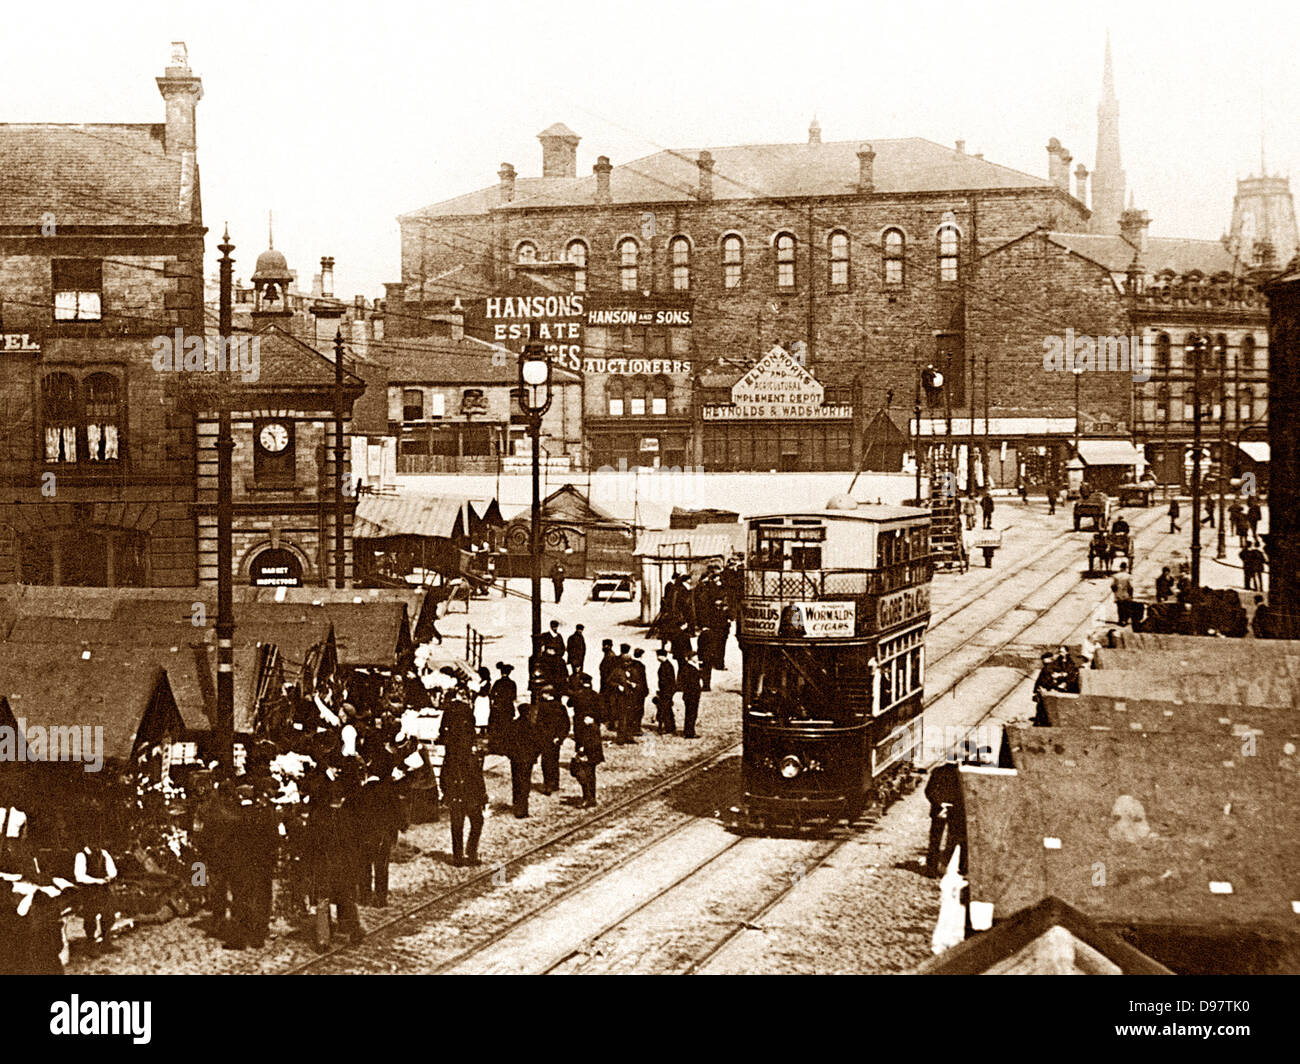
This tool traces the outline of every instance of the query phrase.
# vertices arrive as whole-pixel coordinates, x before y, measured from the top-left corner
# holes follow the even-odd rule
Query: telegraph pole
[[[234,446],[231,423],[229,357],[232,328],[232,282],[233,260],[229,254],[234,250],[227,228],[219,245],[219,354],[225,354],[223,366],[219,368],[217,459],[217,566],[218,604],[216,624],[218,652],[216,739],[220,764],[226,772],[233,773],[234,712],[233,642],[234,628],[232,573],[232,457]]]
[[[1205,344],[1205,338],[1197,335],[1190,344],[1193,361],[1193,415],[1192,520],[1190,554],[1191,562],[1191,579],[1194,587],[1200,587],[1200,562],[1201,484],[1200,480],[1202,433],[1202,355]]]
[[[1218,520],[1216,559],[1223,560],[1226,556],[1225,517],[1225,479],[1227,463],[1226,438],[1227,403],[1226,375],[1227,343],[1217,345],[1219,373],[1220,414],[1219,419],[1218,500],[1217,504]]]

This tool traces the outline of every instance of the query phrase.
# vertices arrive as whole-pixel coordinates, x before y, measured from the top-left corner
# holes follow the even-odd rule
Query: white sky
[[[948,145],[959,137],[993,161],[1045,176],[1047,139],[1057,136],[1078,161],[1092,168],[1105,29],[1111,28],[1124,163],[1130,187],[1153,218],[1151,235],[1218,237],[1228,226],[1236,176],[1259,170],[1261,113],[1267,125],[1269,170],[1290,173],[1300,162],[1299,5],[1287,1],[1236,5],[1107,0],[1056,3],[664,0],[639,3],[478,0],[462,3],[221,2],[104,4],[73,0],[54,19],[42,4],[10,5],[0,70],[0,121],[163,121],[163,104],[152,79],[163,72],[171,40],[184,40],[205,92],[197,121],[210,266],[223,222],[229,220],[240,277],[266,244],[266,210],[275,210],[276,243],[306,285],[324,253],[336,256],[336,293],[376,295],[400,274],[396,214],[493,183],[502,160],[526,176],[541,173],[537,132],[558,120],[579,132],[578,173],[589,173],[597,154],[622,163],[660,148],[803,141],[814,111],[827,141],[922,136]]]

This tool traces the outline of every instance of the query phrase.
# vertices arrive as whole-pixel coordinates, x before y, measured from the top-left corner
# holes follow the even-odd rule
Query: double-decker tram
[[[925,655],[924,638],[930,612],[930,513],[920,508],[862,504],[838,495],[824,509],[750,517],[739,636],[743,654],[743,811],[752,826],[854,819],[869,802],[887,804],[911,786],[914,759],[920,747]]]

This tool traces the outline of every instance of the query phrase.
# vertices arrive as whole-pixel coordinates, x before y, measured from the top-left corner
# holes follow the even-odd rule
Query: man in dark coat
[[[392,776],[397,761],[386,745],[378,745],[367,754],[369,776],[362,787],[359,808],[362,827],[362,876],[359,895],[360,904],[386,908],[388,899],[389,871],[392,851],[404,826],[400,792]]]
[[[632,733],[632,707],[635,685],[630,644],[623,643],[610,675],[611,691],[611,709],[618,744],[625,745],[633,742]]]
[[[925,794],[930,804],[931,823],[926,863],[927,876],[936,877],[945,869],[956,846],[962,845],[961,867],[964,871],[966,860],[965,816],[958,767],[954,761],[946,761],[933,769],[925,787]]]
[[[1246,511],[1246,517],[1252,539],[1258,535],[1258,525],[1262,517],[1262,512],[1257,498],[1252,496]]]
[[[642,732],[646,701],[649,696],[649,687],[646,667],[643,658],[644,652],[643,648],[637,647],[628,666],[632,686],[631,695],[629,732],[634,737],[640,736]]]
[[[539,665],[545,678],[551,683],[557,685],[562,684],[568,674],[565,665],[565,642],[560,632],[560,622],[552,619],[549,631],[539,637]]]
[[[678,669],[677,686],[682,693],[684,706],[684,718],[683,737],[689,739],[697,738],[695,728],[698,715],[701,687],[701,679],[698,659],[691,654]]]
[[[697,639],[697,652],[702,690],[707,691],[711,690],[711,679],[716,650],[717,633],[712,627],[705,627],[700,630]]]
[[[679,665],[689,657],[692,653],[690,628],[683,620],[678,625],[676,630],[672,633],[670,641],[671,652],[674,659]]]
[[[458,866],[479,864],[478,849],[488,797],[483,777],[482,762],[475,748],[475,727],[472,709],[464,700],[453,700],[445,712],[437,742],[446,750],[441,770],[440,784],[444,800],[448,805],[452,847],[453,863]],[[468,841],[463,835],[467,820],[469,825]]]
[[[539,748],[542,774],[542,793],[548,795],[558,791],[560,784],[559,751],[570,730],[570,720],[557,690],[549,684],[539,689],[536,719],[536,735]]]
[[[600,701],[591,686],[591,676],[581,672],[578,678],[578,688],[570,698],[573,709],[573,724],[575,755],[570,767],[571,774],[576,778],[582,790],[582,808],[593,808],[596,804],[596,784],[597,766],[604,761],[599,718]]]
[[[615,722],[613,700],[613,672],[616,667],[617,657],[613,649],[613,641],[605,638],[602,642],[602,657],[598,669],[600,681],[599,696],[602,708],[601,720],[605,726],[612,729]]]
[[[659,662],[657,676],[657,689],[655,704],[657,708],[656,719],[660,734],[676,734],[676,728],[673,703],[676,688],[676,672],[666,650],[661,648],[656,652]]]
[[[567,641],[566,648],[567,663],[571,674],[576,677],[583,673],[586,651],[586,642],[583,634],[584,626],[580,623],[575,626],[574,631]]]
[[[531,787],[531,773],[539,752],[530,711],[532,704],[525,702],[518,707],[518,713],[507,735],[506,753],[511,766],[513,812],[516,818],[525,818],[529,816],[529,794]]]
[[[1182,528],[1176,523],[1180,514],[1180,506],[1177,498],[1172,498],[1168,508],[1168,513],[1170,524],[1169,533],[1174,534],[1180,532]]]
[[[995,506],[994,501],[990,493],[986,490],[980,501],[980,505],[983,516],[983,529],[992,529],[992,519]]]
[[[566,572],[563,566],[558,560],[552,567],[550,573],[550,578],[553,584],[554,596],[555,602],[558,603],[562,600]]]
[[[510,676],[514,666],[498,661],[497,666],[501,676],[491,685],[489,696],[489,718],[487,728],[488,748],[495,753],[503,753],[506,745],[506,734],[511,726],[515,715],[515,707],[518,693],[516,684]]]

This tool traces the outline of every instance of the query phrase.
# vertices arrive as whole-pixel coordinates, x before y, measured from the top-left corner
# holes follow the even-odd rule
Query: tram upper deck
[[[869,638],[928,617],[931,564],[929,541],[930,511],[911,507],[859,504],[853,507],[756,516],[748,520],[747,556],[740,633],[743,639],[756,640]]]

